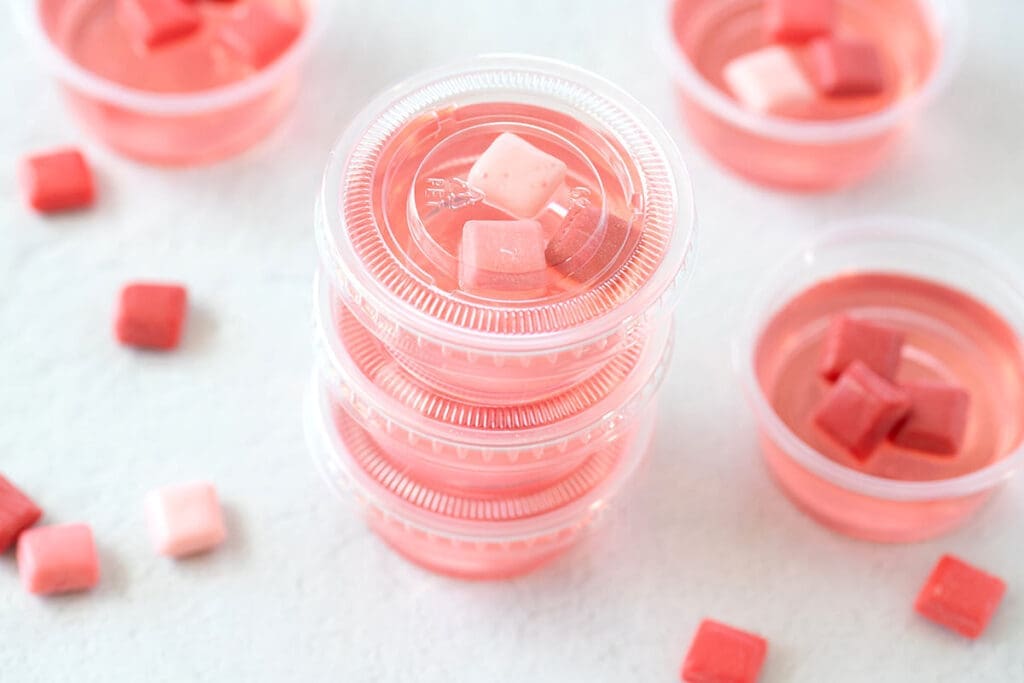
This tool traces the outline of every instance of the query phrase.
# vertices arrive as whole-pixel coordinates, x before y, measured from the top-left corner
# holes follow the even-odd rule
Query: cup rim
[[[74,61],[53,43],[43,26],[37,8],[39,0],[16,0],[12,5],[16,25],[31,47],[54,76],[76,91],[133,110],[159,116],[196,114],[228,108],[261,95],[273,88],[306,57],[315,42],[322,34],[328,22],[332,3],[327,0],[309,0],[307,19],[300,34],[285,51],[267,67],[246,78],[220,86],[193,92],[161,93],[130,87],[94,74]]]
[[[794,143],[815,144],[833,144],[870,137],[891,129],[911,114],[929,104],[949,83],[963,59],[967,37],[967,8],[964,0],[923,0],[923,4],[931,10],[932,30],[941,42],[937,61],[927,78],[918,89],[877,112],[831,121],[799,121],[776,116],[757,114],[742,107],[706,80],[694,66],[675,38],[672,19],[674,8],[681,0],[662,0],[661,11],[657,13],[655,32],[657,48],[669,65],[673,79],[686,93],[717,116],[737,127],[755,134]]]
[[[904,481],[884,478],[850,469],[829,458],[803,441],[774,411],[758,380],[754,360],[756,346],[765,321],[778,306],[772,303],[778,285],[817,249],[834,243],[866,236],[884,240],[907,239],[919,240],[982,264],[1013,291],[1016,309],[1024,316],[1024,278],[1014,275],[1015,269],[1000,253],[934,222],[895,216],[876,215],[845,220],[806,242],[782,261],[774,270],[761,280],[747,308],[740,334],[733,339],[733,364],[748,402],[753,410],[760,430],[783,449],[787,456],[814,474],[842,488],[882,499],[897,501],[915,501],[958,498],[985,491],[1008,479],[1024,466],[1024,440],[999,460],[972,472],[952,478],[927,481]]]

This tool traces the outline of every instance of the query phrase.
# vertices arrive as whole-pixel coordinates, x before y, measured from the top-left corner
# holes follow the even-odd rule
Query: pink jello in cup
[[[335,404],[331,391],[322,379],[314,377],[307,403],[306,422],[307,436],[317,467],[338,492],[358,503],[370,528],[404,557],[435,572],[468,579],[497,579],[526,574],[558,556],[578,542],[630,479],[647,450],[653,429],[653,412],[647,413],[635,438],[612,443],[598,450],[558,481],[528,492],[512,491],[469,493],[434,487],[414,479],[342,408]]]
[[[1024,466],[1024,283],[1019,270],[971,239],[935,226],[900,219],[878,218],[851,223],[825,234],[781,264],[777,272],[757,292],[736,348],[736,365],[759,425],[764,460],[779,486],[801,509],[831,528],[856,537],[883,542],[911,542],[935,536],[959,527],[1012,475]],[[820,428],[820,408],[834,386],[822,370],[831,328],[837,318],[861,321],[876,330],[890,330],[902,338],[898,370],[891,379],[875,374],[873,384],[891,382],[890,389],[914,401],[940,399],[946,404],[911,406],[909,418],[871,452],[852,453]],[[937,409],[947,420],[960,425],[937,424],[928,414]],[[906,434],[911,427],[938,430],[932,440],[927,433]],[[872,372],[861,362],[859,375]]]
[[[913,122],[919,111],[945,87],[959,63],[966,37],[966,6],[962,0],[818,0],[822,4],[835,3],[834,24],[826,40],[854,41],[875,50],[880,89],[837,96],[802,96],[820,79],[814,67],[826,49],[810,40],[775,41],[766,7],[777,0],[667,0],[657,28],[670,69],[683,117],[695,139],[719,162],[745,178],[764,185],[796,191],[826,191],[850,185],[864,178],[882,164]],[[773,54],[756,69],[746,69],[746,84],[758,98],[742,104],[726,74],[735,61],[768,48]],[[834,82],[818,83],[819,88],[837,87]],[[784,53],[793,61],[788,67]]]
[[[298,91],[301,66],[330,8],[323,0],[251,0],[182,2],[187,22],[181,21],[181,5],[157,12],[161,2],[109,0],[15,0],[15,14],[28,41],[58,81],[73,112],[87,129],[120,153],[148,163],[178,165],[211,162],[239,153],[268,135],[288,113]],[[178,21],[167,19],[169,11]]]
[[[514,404],[555,396],[591,376],[622,351],[646,339],[670,317],[687,274],[695,233],[695,217],[688,176],[675,145],[657,120],[627,94],[596,76],[554,61],[520,56],[490,56],[416,77],[384,93],[356,118],[334,149],[325,176],[317,213],[317,233],[323,271],[338,299],[410,373],[438,391],[466,401],[491,405]]]
[[[552,397],[507,405],[472,404],[440,393],[407,372],[388,351],[346,308],[335,305],[324,279],[318,278],[317,320],[321,378],[328,389],[333,409],[342,409],[391,462],[411,479],[437,490],[508,495],[533,492],[555,484],[598,453],[610,449],[632,449],[651,411],[671,357],[670,326],[663,325],[640,343],[627,348],[582,382]]]

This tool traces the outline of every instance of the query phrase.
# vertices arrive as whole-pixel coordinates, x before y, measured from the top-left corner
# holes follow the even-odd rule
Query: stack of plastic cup
[[[653,429],[656,398],[671,352],[671,314],[689,270],[696,223],[688,178],[676,148],[657,120],[630,97],[600,78],[557,62],[517,56],[491,56],[415,78],[383,94],[355,120],[331,154],[318,207],[316,229],[322,266],[315,285],[315,331],[318,361],[307,404],[307,434],[317,464],[333,486],[358,501],[370,527],[407,558],[436,571],[464,577],[495,578],[528,572],[569,547],[624,486],[646,455]],[[460,274],[460,239],[467,220],[521,220],[467,181],[468,171],[498,136],[511,133],[566,165],[565,179],[534,219],[553,240],[571,210],[588,212],[588,235],[568,259],[546,269],[547,286],[515,296],[473,289]]]

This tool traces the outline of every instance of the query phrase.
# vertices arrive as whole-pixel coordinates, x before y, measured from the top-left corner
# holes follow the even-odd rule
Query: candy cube
[[[833,30],[837,14],[837,0],[767,0],[765,7],[765,23],[768,33],[772,40],[784,42],[799,42],[830,34]]]
[[[759,636],[710,620],[703,620],[700,625],[684,661],[680,679],[687,683],[753,683],[758,679],[767,651],[767,641]]]
[[[866,460],[892,430],[909,413],[911,402],[906,392],[874,372],[859,360],[851,364],[826,395],[814,416],[815,424],[860,460]]]
[[[730,90],[741,104],[757,113],[770,113],[792,106],[812,102],[817,96],[813,85],[804,73],[797,58],[790,49],[780,46],[769,46],[736,58],[729,62],[724,68],[723,77]]]
[[[585,281],[600,271],[619,255],[629,235],[629,223],[609,213],[606,217],[602,234],[597,233],[601,227],[601,212],[597,207],[577,205],[571,208],[547,246],[545,252],[546,262],[564,275],[571,275],[579,281]]]
[[[22,162],[19,174],[23,190],[31,207],[43,213],[48,213],[85,207],[91,205],[94,199],[94,184],[92,174],[86,159],[77,149],[64,149],[29,157]]]
[[[22,532],[35,524],[42,517],[42,510],[30,499],[4,477],[0,475],[0,554],[12,546]]]
[[[877,48],[869,42],[856,40],[818,39],[811,44],[808,50],[812,79],[820,93],[830,96],[861,96],[878,94],[884,90],[884,75],[881,57]]]
[[[21,534],[17,547],[17,562],[23,585],[29,592],[42,595],[86,590],[95,586],[99,580],[99,561],[91,530],[86,524],[69,524],[67,525],[36,527]]]
[[[896,376],[899,366],[905,337],[900,331],[844,315],[834,317],[827,333],[820,369],[821,374],[831,382],[840,376],[853,361],[860,360],[876,373],[889,380],[893,380]]]
[[[300,33],[300,27],[272,6],[264,2],[254,2],[239,9],[231,20],[222,25],[217,34],[217,39],[221,44],[255,69],[262,69],[279,57],[292,43]]]
[[[186,312],[187,294],[184,287],[177,285],[145,283],[134,283],[126,286],[121,291],[119,308],[115,328],[116,335],[121,344],[148,349],[168,350],[175,348],[179,342]]]
[[[197,30],[201,23],[201,16],[198,10],[185,0],[118,0],[117,10],[119,22],[135,43],[150,48],[158,47],[187,36]]]
[[[153,546],[158,553],[173,557],[183,557],[207,551],[221,544],[227,536],[221,508],[215,488],[209,483],[192,483],[167,487],[151,492],[146,499],[146,511],[147,523]]]
[[[460,249],[459,282],[463,290],[482,295],[495,294],[505,297],[525,297],[542,294],[547,284],[547,278],[543,228],[537,220],[473,220],[465,222]]]
[[[520,218],[531,218],[540,213],[563,182],[567,171],[567,165],[557,158],[540,150],[521,138],[511,133],[503,133],[497,137],[472,166],[467,177],[468,183],[485,195],[487,202]]]
[[[916,600],[915,609],[921,614],[931,620],[970,638],[976,638],[982,634],[998,606],[1006,590],[1006,584],[999,578],[972,566],[953,556],[945,555],[939,561]]]
[[[902,447],[939,455],[955,455],[960,449],[966,429],[970,397],[966,391],[959,387],[942,383],[921,383],[906,383],[902,388],[910,397],[912,406],[908,415],[891,436],[893,443]]]

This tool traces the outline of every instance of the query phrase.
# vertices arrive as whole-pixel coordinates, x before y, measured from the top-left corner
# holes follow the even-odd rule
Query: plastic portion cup
[[[939,226],[893,218],[878,217],[844,224],[820,237],[787,260],[759,287],[734,348],[736,368],[757,420],[764,460],[777,483],[796,505],[824,525],[851,536],[882,542],[908,542],[931,538],[960,526],[1012,475],[1024,465],[1024,279],[997,254]],[[770,386],[785,363],[776,358],[811,348],[809,337],[826,327],[829,317],[855,306],[864,314],[893,315],[912,327],[902,362],[913,373],[964,373],[950,381],[970,381],[975,426],[968,429],[968,443],[985,443],[985,459],[966,469],[960,463],[975,463],[971,445],[953,459],[911,455],[912,470],[899,478],[858,470],[830,458],[799,435],[777,411]],[[855,277],[860,273],[913,278],[907,288],[880,287],[868,302],[854,289],[835,290],[828,297],[817,297],[808,312],[792,302],[810,302],[807,292]],[[942,477],[943,468],[960,468],[955,476]],[[801,321],[798,327],[787,326],[792,319]],[[927,475],[915,481],[913,472]]]
[[[54,18],[71,12],[82,16],[96,8],[70,0],[15,0],[13,7],[16,21],[30,46],[59,83],[71,109],[83,125],[105,143],[121,154],[148,163],[164,165],[186,165],[208,163],[238,154],[264,138],[279,124],[290,110],[298,91],[301,68],[313,43],[325,24],[331,3],[320,0],[305,0],[307,10],[301,33],[282,54],[266,67],[240,80],[216,87],[189,92],[155,92],[127,86],[94,74],[72,59],[54,41],[54,30],[70,31],[66,21],[56,24],[44,17],[41,8],[46,4]],[[93,0],[111,3],[115,0]]]
[[[656,119],[624,92],[596,76],[554,61],[518,56],[490,56],[416,77],[387,91],[360,114],[333,149],[318,206],[316,229],[323,271],[344,304],[411,374],[444,394],[480,404],[507,405],[553,396],[588,378],[621,352],[645,339],[671,315],[686,276],[695,234],[695,216],[688,177],[677,149]],[[475,231],[473,240],[463,239],[474,221],[529,241],[540,229],[548,248],[539,267],[535,262],[537,244],[506,250],[524,255],[515,272],[486,272],[488,232]],[[562,171],[531,180],[512,168],[532,159],[549,170],[561,164]],[[504,173],[517,188],[508,193],[493,180]]]
[[[648,415],[642,428],[627,450],[601,450],[562,480],[538,492],[484,497],[437,491],[409,477],[380,450],[368,433],[351,420],[346,412],[333,405],[328,387],[314,376],[306,405],[306,433],[315,463],[330,484],[342,497],[355,499],[371,529],[407,559],[433,571],[462,578],[497,579],[520,575],[535,569],[566,551],[582,537],[629,479],[648,448],[653,428],[654,413]]]
[[[814,119],[785,118],[748,111],[698,68],[695,58],[709,49],[714,55],[707,61],[720,67],[743,44],[750,48],[765,44],[761,0],[666,0],[656,28],[663,53],[669,66],[683,117],[695,139],[720,163],[749,180],[763,185],[797,191],[827,191],[850,185],[873,173],[886,159],[922,109],[947,85],[960,61],[966,39],[966,5],[960,0],[840,0],[840,32],[877,38],[888,55],[890,84],[902,73],[899,85],[892,85],[887,104],[851,116]]]
[[[662,382],[671,359],[671,327],[664,325],[643,342],[623,351],[582,383],[561,394],[541,400],[506,406],[478,405],[447,397],[410,375],[351,313],[334,299],[325,280],[318,277],[316,319],[321,376],[329,390],[332,405],[344,411],[404,473],[437,490],[505,493],[533,491],[553,484],[601,451],[631,449]]]

